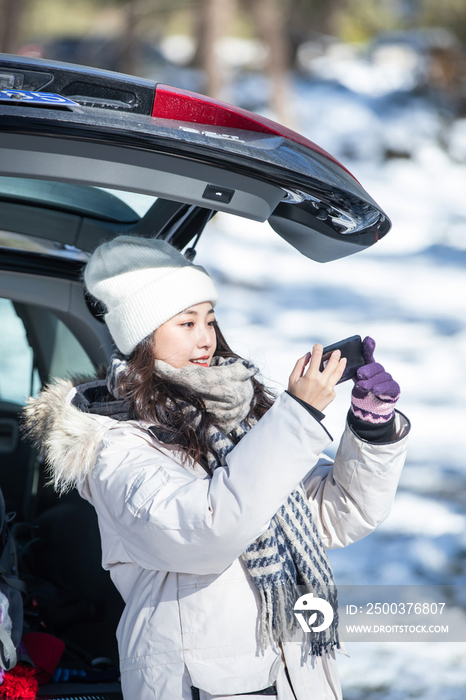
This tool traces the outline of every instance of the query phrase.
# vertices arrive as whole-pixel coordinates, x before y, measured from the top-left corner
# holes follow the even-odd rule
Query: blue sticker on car
[[[44,104],[70,106],[79,106],[78,103],[60,95],[54,93],[38,92],[15,90],[0,90],[0,101],[5,102],[26,102],[30,104]]]

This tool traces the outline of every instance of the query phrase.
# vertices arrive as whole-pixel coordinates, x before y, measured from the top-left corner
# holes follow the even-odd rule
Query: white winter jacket
[[[81,495],[93,504],[97,512],[102,542],[102,563],[127,604],[117,630],[124,700],[191,700],[191,685],[200,689],[200,700],[218,699],[262,689],[276,683],[279,700],[333,700],[342,698],[334,653],[315,658],[303,654],[302,644],[291,642],[261,650],[258,644],[259,593],[239,556],[268,527],[269,521],[301,480],[304,484],[314,518],[325,548],[343,547],[364,537],[380,524],[390,512],[404,460],[409,422],[397,412],[395,441],[378,445],[361,440],[347,424],[334,463],[322,453],[332,440],[320,422],[286,392],[227,456],[227,465],[216,469],[211,478],[197,463],[182,464],[182,454],[158,441],[141,421],[117,421],[108,417],[84,413],[70,403],[78,389],[63,381],[53,387],[52,404],[61,406],[46,423],[49,436],[48,458],[57,479],[78,482]],[[40,412],[48,402],[44,395],[28,413]]]

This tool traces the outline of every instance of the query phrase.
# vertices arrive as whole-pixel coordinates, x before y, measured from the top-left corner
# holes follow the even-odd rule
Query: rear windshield
[[[156,201],[156,197],[132,192],[75,184],[24,178],[0,177],[0,247],[71,258],[78,260],[85,261],[89,258],[89,254],[72,245],[83,221],[99,224],[100,236],[103,228],[108,227],[109,235],[117,229],[132,228]]]

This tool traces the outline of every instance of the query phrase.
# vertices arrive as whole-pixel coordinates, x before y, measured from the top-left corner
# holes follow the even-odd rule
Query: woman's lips
[[[190,363],[194,364],[194,365],[203,367],[207,367],[210,365],[208,364],[209,358],[207,357],[204,362],[197,361],[193,360],[190,360]],[[205,358],[199,358],[199,360],[203,359]]]

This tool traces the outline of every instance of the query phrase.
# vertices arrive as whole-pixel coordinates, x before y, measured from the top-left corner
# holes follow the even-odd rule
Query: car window
[[[50,312],[47,313],[50,314],[50,324],[54,329],[54,340],[51,351],[48,373],[50,377],[64,377],[72,375],[95,375],[95,368],[89,357],[74,335],[65,324]]]
[[[157,197],[140,193],[113,189],[102,187],[97,187],[94,189],[98,189],[108,192],[130,206],[140,217],[143,217],[151,207],[157,199]]]
[[[14,303],[8,299],[0,298],[0,327],[2,331],[0,335],[0,401],[9,401],[22,405],[30,395],[35,395],[40,389],[43,383],[53,377],[65,377],[73,375],[95,376],[95,368],[87,353],[67,325],[50,310],[30,304]]]
[[[33,352],[27,340],[24,324],[17,315],[12,302],[7,299],[0,299],[0,401],[7,401],[22,405],[31,392],[33,368]]]

